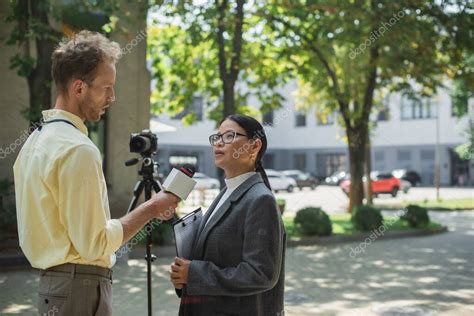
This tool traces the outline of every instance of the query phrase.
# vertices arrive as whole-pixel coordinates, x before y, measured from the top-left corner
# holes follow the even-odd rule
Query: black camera
[[[158,140],[156,135],[149,130],[144,130],[140,133],[132,133],[130,137],[130,141],[129,145],[130,149],[130,152],[138,153],[144,156],[150,156],[157,151],[158,144]]]

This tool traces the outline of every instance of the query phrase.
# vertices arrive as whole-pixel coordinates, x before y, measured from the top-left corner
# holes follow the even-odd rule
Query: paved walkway
[[[442,213],[429,213],[433,218],[449,226],[450,232],[436,236],[379,241],[367,246],[365,251],[354,258],[350,257],[351,249],[357,247],[356,243],[324,247],[318,246],[289,248],[287,254],[286,303],[286,315],[375,315],[384,316],[407,315],[474,315],[474,242],[474,212],[460,212]],[[114,315],[146,315],[146,277],[144,260],[129,260],[129,266],[119,266],[115,269],[114,296]],[[38,279],[35,271],[25,270],[0,273],[0,315],[34,315],[35,295]],[[170,286],[167,275],[167,270],[172,258],[161,258],[154,264],[154,303],[155,315],[177,315],[178,300]]]

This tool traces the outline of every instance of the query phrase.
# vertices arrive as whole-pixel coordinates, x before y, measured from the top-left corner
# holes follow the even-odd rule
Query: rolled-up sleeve
[[[116,219],[110,219],[110,212],[108,202],[106,185],[102,170],[101,157],[97,149],[92,146],[80,145],[70,150],[60,161],[58,172],[60,218],[62,225],[66,228],[72,244],[80,256],[87,261],[94,261],[104,257],[108,257],[118,250],[122,243],[123,237],[123,230],[121,222]]]
[[[123,228],[121,223],[120,220],[116,219],[111,219],[107,221],[106,226],[106,230],[108,243],[107,244],[107,248],[105,252],[107,254],[111,254],[115,252],[119,249],[122,244],[123,238]]]

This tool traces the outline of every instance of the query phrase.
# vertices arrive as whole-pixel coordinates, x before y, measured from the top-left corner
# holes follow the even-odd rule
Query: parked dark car
[[[305,187],[309,187],[313,190],[316,188],[319,183],[319,181],[313,176],[308,173],[305,173],[299,170],[287,170],[282,172],[284,175],[292,178],[296,181],[297,185],[300,190]]]
[[[405,169],[397,169],[392,171],[393,176],[399,179],[402,179],[407,181],[411,183],[412,186],[417,186],[421,184],[421,176],[415,171],[408,171]]]

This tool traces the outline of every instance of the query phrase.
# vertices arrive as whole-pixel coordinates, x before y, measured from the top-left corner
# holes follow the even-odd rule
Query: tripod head
[[[142,163],[140,170],[138,172],[139,175],[143,177],[143,179],[153,179],[153,177],[155,170],[155,165],[158,169],[159,168],[159,164],[153,160],[154,159],[150,156],[144,156],[146,157],[137,158],[133,158],[126,161],[125,164],[127,166],[131,166],[135,165],[140,162],[141,159]]]

